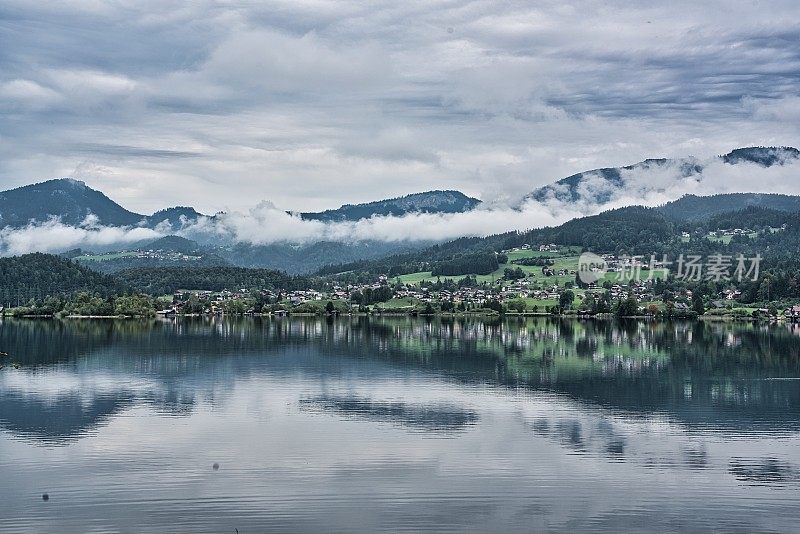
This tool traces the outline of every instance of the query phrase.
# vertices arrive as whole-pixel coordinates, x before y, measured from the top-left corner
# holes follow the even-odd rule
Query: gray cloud
[[[161,149],[146,149],[137,147],[104,143],[78,143],[73,146],[74,150],[83,154],[98,155],[117,156],[129,158],[190,158],[199,156],[201,153],[195,152]]]
[[[0,5],[0,188],[74,174],[134,210],[150,212],[168,205],[193,203],[203,212],[244,210],[267,198],[283,209],[315,210],[429,189],[457,189],[487,199],[508,199],[570,174],[592,168],[628,164],[650,157],[712,156],[742,145],[800,144],[800,47],[800,5],[788,0],[767,3],[678,2],[665,6],[623,1],[554,2],[380,2],[274,1],[254,5],[212,2],[140,2],[41,4],[12,0]]]

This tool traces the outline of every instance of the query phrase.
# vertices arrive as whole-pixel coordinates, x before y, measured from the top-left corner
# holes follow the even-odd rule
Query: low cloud
[[[0,255],[17,255],[32,252],[59,252],[79,247],[106,247],[114,245],[122,245],[163,236],[163,232],[147,228],[131,227],[119,227],[98,225],[96,217],[89,216],[82,225],[76,226],[65,225],[59,219],[55,218],[42,223],[31,223],[21,228],[15,228],[7,227],[0,229]]]
[[[574,218],[598,213],[604,210],[633,205],[658,206],[688,194],[705,195],[733,192],[800,194],[800,183],[793,179],[800,168],[797,160],[766,168],[760,165],[745,162],[730,166],[718,158],[702,161],[691,159],[625,170],[621,172],[622,187],[614,187],[597,173],[587,173],[577,189],[581,196],[575,201],[564,201],[553,198],[543,201],[529,200],[520,205],[501,205],[496,203],[464,213],[446,214],[412,213],[401,216],[375,216],[357,221],[329,222],[306,220],[286,212],[269,202],[263,202],[248,212],[231,212],[200,220],[181,231],[187,236],[202,239],[214,238],[260,245],[286,241],[300,243],[323,240],[347,242],[367,240],[392,241],[440,241],[466,236],[484,236],[510,231],[557,225]],[[686,176],[686,163],[702,166],[702,172]],[[606,199],[602,203],[595,200],[599,195]]]
[[[580,197],[574,201],[559,200],[556,194],[544,201],[530,200],[503,205],[497,201],[483,205],[469,212],[449,214],[411,213],[401,216],[376,216],[356,221],[323,222],[303,219],[280,208],[271,202],[264,201],[247,211],[231,211],[193,221],[183,221],[178,234],[205,243],[243,243],[262,245],[285,242],[300,244],[320,241],[353,242],[372,240],[389,242],[442,241],[465,236],[484,236],[510,231],[557,225],[573,218],[595,214],[605,210],[632,205],[658,206],[688,194],[705,195],[733,192],[800,194],[800,184],[794,179],[800,169],[800,163],[795,159],[768,167],[746,162],[730,165],[717,158],[704,160],[688,159],[621,170],[622,187],[613,187],[597,173],[586,173],[577,188]],[[0,230],[0,253],[10,255],[36,251],[55,252],[77,247],[87,248],[120,246],[163,236],[173,232],[166,224],[155,228],[102,226],[94,216],[90,216],[77,227],[68,226],[55,219],[17,229],[7,228]],[[703,171],[686,175],[687,163],[701,167]]]
[[[616,207],[635,203],[652,206],[662,204],[688,194],[703,196],[725,193],[741,192],[776,193],[794,195],[800,194],[800,184],[796,179],[800,166],[800,162],[796,159],[787,161],[768,167],[744,161],[734,165],[724,163],[720,158],[705,161],[689,160],[702,166],[702,173],[684,176],[682,167],[679,163],[647,169],[634,169],[621,172],[624,186],[613,202]]]
[[[582,213],[566,206],[549,206],[535,202],[527,203],[521,210],[509,207],[485,209],[479,208],[468,212],[451,214],[412,213],[401,216],[375,216],[357,221],[325,222],[303,219],[279,209],[269,202],[265,202],[246,213],[233,212],[221,214],[213,218],[204,218],[181,231],[183,235],[201,240],[217,239],[261,245],[279,242],[304,243],[319,241],[353,242],[371,240],[392,242],[403,241],[439,241],[465,236],[482,236],[513,230],[557,224]]]

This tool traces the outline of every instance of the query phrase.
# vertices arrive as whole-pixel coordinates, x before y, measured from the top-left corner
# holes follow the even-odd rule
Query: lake
[[[788,532],[800,525],[800,336],[792,327],[726,324],[590,321],[549,319],[465,320],[360,317],[356,318],[208,318],[153,320],[2,320],[0,390],[0,532],[187,532],[486,531],[652,532],[661,531]]]

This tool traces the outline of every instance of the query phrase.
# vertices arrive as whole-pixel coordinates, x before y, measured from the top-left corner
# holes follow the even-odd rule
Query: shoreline
[[[298,313],[202,314],[175,314],[166,316],[162,314],[132,316],[128,315],[18,315],[5,313],[0,314],[0,318],[31,319],[56,319],[83,320],[87,319],[104,320],[130,320],[211,317],[268,317],[273,318],[306,317],[334,318],[341,317],[404,317],[427,318],[502,318],[547,317],[563,319],[590,320],[606,320],[613,319],[645,321],[669,321],[676,320],[706,322],[774,323],[791,324],[797,321],[788,321],[783,318],[755,317],[708,314],[692,317],[662,317],[651,315],[617,316],[611,313],[597,314],[555,314],[544,312],[508,312],[501,314],[497,312],[450,312],[429,314],[401,312],[383,311],[379,312],[360,312],[321,314],[304,312]]]

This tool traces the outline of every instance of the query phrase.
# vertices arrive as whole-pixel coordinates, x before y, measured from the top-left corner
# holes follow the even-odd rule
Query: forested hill
[[[346,204],[337,209],[314,213],[310,212],[301,214],[302,219],[325,221],[354,221],[378,215],[386,216],[390,215],[401,216],[410,213],[458,213],[468,211],[480,204],[480,200],[469,197],[458,191],[447,190],[443,191],[431,191],[411,194],[406,196],[354,205]]]
[[[0,305],[5,306],[23,304],[33,298],[39,299],[49,295],[70,295],[80,291],[85,291],[105,296],[120,293],[126,289],[125,285],[115,278],[91,270],[63,257],[40,253],[33,253],[20,256],[0,258]]]
[[[637,189],[656,191],[656,187],[647,179],[648,173],[666,171],[672,174],[676,182],[690,177],[700,183],[706,178],[706,174],[713,174],[718,167],[692,157],[675,159],[647,159],[636,164],[619,167],[594,169],[575,174],[540,188],[526,195],[525,199],[544,201],[554,198],[565,202],[586,201],[603,204],[617,197],[635,182]],[[774,147],[746,147],[734,149],[730,153],[720,156],[715,160],[728,165],[749,164],[765,168],[775,165],[796,164],[800,158],[800,151],[792,147]],[[636,181],[635,176],[641,177]]]
[[[139,268],[120,271],[114,275],[122,284],[136,291],[156,295],[170,294],[180,289],[197,289],[213,291],[247,289],[271,289],[275,290],[304,289],[308,287],[307,279],[289,275],[281,271],[224,266],[219,267],[183,267]]]
[[[598,215],[571,220],[557,227],[549,227],[521,232],[511,232],[480,238],[463,238],[429,247],[420,251],[391,256],[375,260],[328,266],[318,271],[319,276],[347,272],[399,275],[407,273],[433,270],[439,262],[450,262],[460,257],[474,255],[489,251],[499,251],[528,244],[552,243],[579,246],[592,250],[626,250],[656,247],[672,238],[677,231],[676,226],[655,209],[636,206],[607,211]]]
[[[204,216],[191,207],[185,206],[178,206],[160,210],[152,215],[145,217],[146,225],[152,227],[167,224],[174,230],[179,230],[184,222],[192,222]]]
[[[181,227],[181,216],[186,220],[194,220],[202,215],[189,207],[176,207],[159,211],[150,216],[143,215],[129,211],[112,200],[100,191],[91,188],[81,181],[67,178],[50,180],[0,192],[0,228],[8,226],[15,227],[25,226],[31,222],[43,222],[56,217],[64,224],[73,226],[80,225],[88,215],[94,216],[101,224],[113,226],[135,226],[141,224],[153,227],[166,223],[174,229]]]
[[[127,210],[107,197],[102,192],[89,188],[84,182],[70,179],[57,179],[0,192],[0,226],[23,226],[30,221],[45,221],[52,217],[59,217],[64,224],[78,225],[90,214],[96,215],[103,224],[121,226],[134,225],[140,222],[143,217]]]
[[[58,256],[40,253],[34,253],[21,256],[0,258],[0,306],[12,306],[23,305],[32,299],[42,299],[47,296],[67,297],[80,292],[86,292],[104,297],[126,293],[140,292],[157,296],[171,293],[179,289],[192,289],[216,291],[227,289],[271,289],[279,291],[308,288],[308,279],[288,275],[284,272],[265,269],[251,269],[225,266],[215,267],[177,267],[141,268],[125,270],[110,276],[87,268],[72,260]]]
[[[578,247],[597,252],[624,255],[642,255],[686,252],[690,250],[706,254],[718,251],[735,250],[762,254],[776,264],[791,265],[793,260],[800,268],[800,212],[779,210],[750,205],[741,201],[752,197],[744,195],[737,198],[740,202],[729,202],[727,206],[745,206],[744,208],[717,213],[713,208],[716,197],[707,197],[699,202],[697,197],[688,197],[670,205],[670,210],[637,206],[615,209],[597,215],[575,219],[558,226],[518,232],[512,232],[481,238],[464,238],[427,248],[417,252],[392,256],[376,260],[328,266],[317,272],[321,275],[333,275],[339,273],[395,275],[436,270],[437,265],[461,260],[486,251],[498,252],[525,245],[553,244]],[[738,235],[728,243],[706,239],[704,235],[719,229],[747,229],[756,236]],[[694,219],[678,220],[670,215],[683,209],[682,203],[690,203],[685,211],[698,214]],[[778,195],[779,205],[792,207],[797,197],[783,197]],[[686,233],[694,237],[690,243],[685,242]]]
[[[800,212],[800,196],[777,194],[753,193],[729,193],[702,197],[704,196],[687,195],[675,201],[670,202],[657,209],[668,218],[675,221],[695,221],[702,220],[717,214],[743,209],[751,206],[791,212]]]

